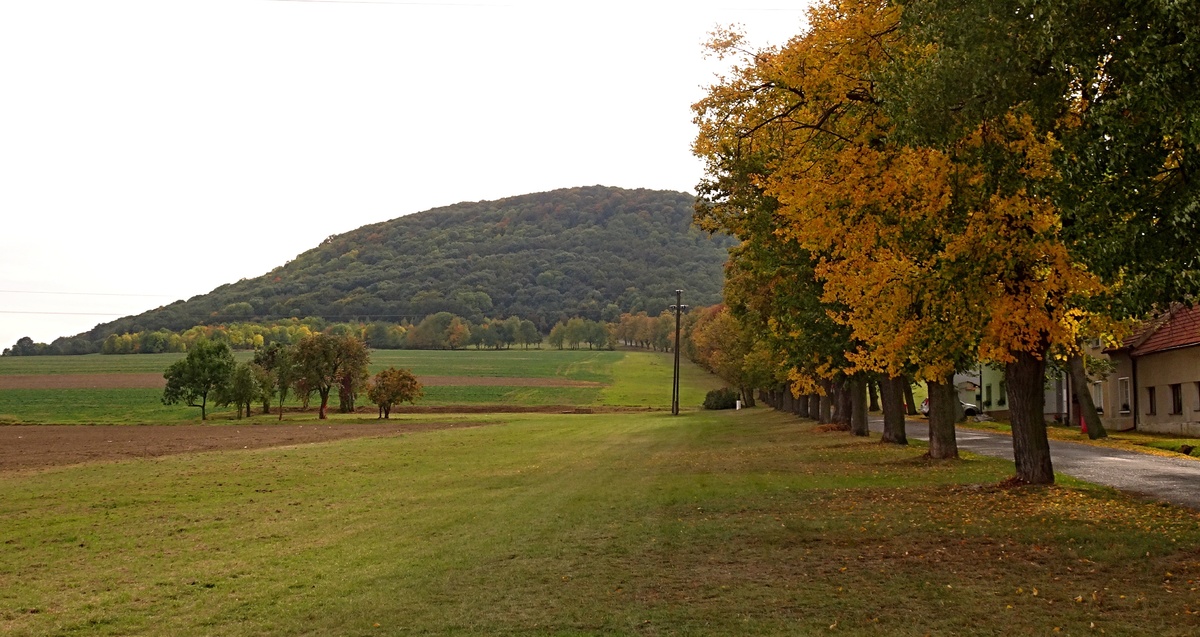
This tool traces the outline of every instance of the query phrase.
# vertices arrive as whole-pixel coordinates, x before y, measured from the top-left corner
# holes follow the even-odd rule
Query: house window
[[[991,407],[993,399],[993,386],[989,383],[985,388],[985,396],[983,406],[986,407]]]
[[[1002,406],[1006,405],[1007,394],[1006,391],[1006,381],[999,381],[999,390],[998,405]]]
[[[1120,405],[1120,412],[1123,414],[1128,414],[1131,412],[1130,387],[1130,378],[1124,377],[1118,379],[1118,398]],[[1198,391],[1200,391],[1200,383],[1197,383]]]
[[[1182,414],[1182,391],[1181,384],[1170,384],[1171,396],[1171,414],[1176,415]]]
[[[1196,388],[1196,394],[1197,398],[1195,411],[1200,411],[1200,381],[1194,383]]]
[[[1093,403],[1100,415],[1104,413],[1104,407],[1103,382],[1093,382],[1091,390]]]
[[[1156,415],[1156,396],[1155,387],[1149,387],[1146,389],[1147,393],[1147,398],[1146,415]]]

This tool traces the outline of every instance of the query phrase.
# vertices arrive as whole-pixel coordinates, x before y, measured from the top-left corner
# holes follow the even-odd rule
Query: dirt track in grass
[[[0,390],[9,389],[126,389],[161,388],[166,385],[162,373],[115,373],[111,374],[49,374],[27,375],[0,375]],[[601,387],[601,383],[560,378],[433,376],[417,376],[424,386],[502,386],[525,387]]]
[[[169,425],[100,425],[82,426],[56,425],[0,426],[0,472],[27,470],[91,462],[163,456],[175,454],[282,446],[356,438],[389,436],[440,429],[477,427],[484,423],[411,422],[381,422],[368,424],[325,424]]]

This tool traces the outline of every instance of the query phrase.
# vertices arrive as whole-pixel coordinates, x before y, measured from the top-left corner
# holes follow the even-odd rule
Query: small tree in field
[[[165,371],[164,376],[167,382],[163,393],[162,402],[167,405],[175,404],[181,402],[201,409],[202,420],[206,420],[206,408],[209,395],[214,392],[218,393],[228,385],[236,364],[228,343],[204,340],[196,342],[188,352],[185,358],[175,362]]]
[[[374,378],[368,390],[368,396],[370,400],[378,405],[380,410],[380,417],[386,419],[390,417],[390,410],[394,404],[405,402],[413,403],[423,395],[423,390],[421,384],[411,372],[407,370],[391,367],[378,373]]]
[[[305,338],[296,344],[290,356],[294,365],[295,383],[298,395],[303,395],[302,391],[316,391],[320,397],[319,419],[325,419],[330,391],[337,386],[340,394],[344,389],[352,396],[354,382],[368,366],[369,354],[361,341],[351,336],[334,336],[318,333]]]
[[[251,415],[251,404],[262,396],[262,388],[255,372],[255,367],[249,363],[241,363],[236,365],[227,383],[214,394],[214,400],[218,406],[224,406],[235,405],[238,410],[238,419],[243,418],[243,412],[247,418]]]

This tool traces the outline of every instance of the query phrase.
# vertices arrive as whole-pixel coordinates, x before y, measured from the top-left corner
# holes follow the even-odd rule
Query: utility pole
[[[675,304],[668,307],[675,315],[676,320],[675,333],[674,358],[673,390],[672,401],[672,415],[679,415],[680,387],[679,389],[680,366],[680,340],[681,318],[681,313],[689,307],[681,303],[682,289],[675,290],[677,298]]]

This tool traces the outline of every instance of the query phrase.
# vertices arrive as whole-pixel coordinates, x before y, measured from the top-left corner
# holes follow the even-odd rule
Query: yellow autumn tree
[[[728,197],[723,215],[715,219],[736,232],[768,232],[773,239],[809,253],[829,314],[852,330],[852,349],[846,354],[847,374],[872,369],[893,377],[909,371],[931,383],[931,456],[955,456],[952,421],[957,399],[949,379],[955,370],[981,359],[1006,365],[1019,477],[1032,483],[1053,481],[1041,409],[1045,356],[1052,343],[1074,344],[1080,322],[1079,300],[1097,291],[1098,283],[1070,258],[1062,242],[1060,217],[1043,188],[1057,178],[1052,160],[1057,140],[1035,128],[1019,108],[984,123],[970,133],[939,147],[897,144],[884,105],[889,96],[882,86],[894,61],[932,54],[931,48],[910,46],[900,28],[901,7],[881,0],[833,0],[811,9],[809,30],[778,49],[752,52],[696,108],[700,133],[694,150],[707,160],[712,182],[741,182],[774,204],[767,223],[750,228]],[[720,34],[712,46],[720,56],[736,52],[741,42],[735,35]]]

